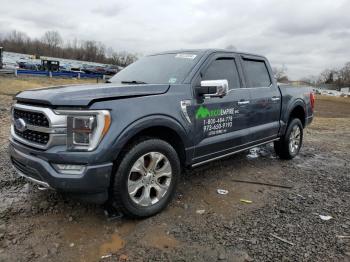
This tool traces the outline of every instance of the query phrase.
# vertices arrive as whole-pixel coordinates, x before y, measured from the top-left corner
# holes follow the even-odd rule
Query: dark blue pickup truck
[[[277,155],[283,159],[291,159],[297,155],[302,145],[303,130],[313,119],[314,96],[311,89],[280,86],[274,80],[269,62],[264,56],[221,50],[180,50],[147,56],[130,65],[110,79],[109,83],[94,85],[75,85],[25,91],[18,94],[12,110],[12,120],[10,146],[11,161],[18,174],[39,185],[41,189],[48,188],[70,193],[95,203],[107,203],[128,216],[145,217],[155,214],[165,208],[174,194],[177,181],[183,168],[194,167],[260,145],[273,142]]]

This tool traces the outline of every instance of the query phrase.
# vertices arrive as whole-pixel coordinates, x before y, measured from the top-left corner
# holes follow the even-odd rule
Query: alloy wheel
[[[300,127],[297,125],[295,125],[292,129],[292,130],[290,134],[289,143],[289,149],[292,154],[296,154],[298,152],[301,142],[301,134]]]
[[[172,176],[172,170],[171,165],[167,157],[163,154],[159,152],[150,152],[145,154],[136,160],[131,169],[129,173],[128,180],[128,191],[129,195],[133,202],[138,205],[147,207],[155,204],[161,200],[165,195],[168,191],[171,182]]]

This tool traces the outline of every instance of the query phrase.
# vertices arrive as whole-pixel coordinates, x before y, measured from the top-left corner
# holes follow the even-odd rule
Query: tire
[[[284,136],[281,137],[279,141],[275,141],[274,144],[274,148],[277,155],[282,159],[287,159],[285,160],[293,159],[299,152],[302,145],[303,139],[303,127],[301,121],[297,118],[293,118],[289,123],[286,131],[284,135]]]
[[[136,143],[126,152],[120,163],[114,176],[114,180],[112,186],[112,193],[110,201],[116,209],[128,217],[141,218],[152,216],[164,209],[170,202],[175,192],[177,182],[181,172],[180,161],[176,151],[170,144],[162,140],[150,138]]]

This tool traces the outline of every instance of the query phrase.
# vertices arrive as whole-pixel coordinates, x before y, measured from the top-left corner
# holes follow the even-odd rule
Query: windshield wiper
[[[122,84],[148,84],[146,82],[135,80],[131,81],[121,81]]]

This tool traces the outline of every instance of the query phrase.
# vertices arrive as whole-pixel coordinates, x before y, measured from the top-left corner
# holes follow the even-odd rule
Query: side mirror
[[[201,81],[201,82],[200,86],[196,88],[197,95],[207,97],[205,98],[216,97],[221,97],[225,96],[228,92],[228,82],[225,78],[224,80],[207,80]]]

